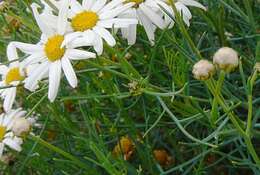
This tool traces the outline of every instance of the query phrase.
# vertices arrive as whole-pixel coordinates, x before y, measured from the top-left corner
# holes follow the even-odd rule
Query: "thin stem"
[[[257,165],[259,169],[260,167],[260,160],[255,150],[251,140],[250,137],[246,136],[247,137],[244,137],[245,142],[247,146],[247,148],[249,152],[253,158],[253,159]]]
[[[160,98],[162,97],[157,96],[157,98],[162,107],[169,115],[171,117],[178,127],[182,132],[183,134],[193,141],[201,144],[209,146],[215,148],[218,146],[210,143],[204,142],[194,137],[185,130],[185,129],[180,122],[175,116],[169,109],[162,99]]]
[[[213,87],[212,82],[208,81],[207,80],[206,84],[210,90],[214,97],[218,102],[219,104],[227,114],[230,119],[235,127],[238,131],[241,136],[246,136],[245,132],[244,131],[241,127],[239,123],[236,119],[236,118],[232,112],[230,111],[229,110],[229,109],[225,103],[221,98],[219,94],[216,93],[212,87]]]
[[[251,6],[251,2],[248,0],[243,0],[243,2],[247,11],[248,19],[249,19],[249,23],[251,24],[253,31],[254,32],[256,32],[256,27],[254,18],[253,13]]]
[[[249,91],[248,96],[248,111],[247,124],[246,133],[248,136],[249,138],[251,134],[252,125],[253,109],[253,98],[252,94],[253,90],[253,86],[257,76],[257,71],[255,70],[250,80],[249,81],[249,85],[248,89],[249,89],[248,93]]]
[[[45,141],[39,137],[37,136],[31,135],[28,137],[32,140],[37,142],[43,146],[61,155],[65,157],[73,162],[74,162],[74,164],[80,167],[85,169],[89,169],[89,168],[86,164],[82,162],[78,159],[69,153],[64,151],[61,149]]]
[[[249,114],[246,132],[242,129],[240,125],[236,119],[236,117],[233,113],[229,111],[229,109],[225,103],[220,96],[220,92],[219,94],[215,92],[211,81],[206,82],[206,83],[211,92],[217,100],[220,106],[221,106],[232,122],[236,129],[244,139],[248,151],[254,160],[258,167],[259,169],[260,167],[260,160],[255,150],[251,140],[250,137],[250,130],[252,126],[252,106],[250,107],[249,105]],[[251,79],[250,84],[250,93],[252,97],[252,88],[257,75],[257,73],[254,73]],[[225,73],[222,72],[220,75],[220,81],[224,81]],[[221,82],[218,82],[217,86],[217,90],[219,88]],[[249,103],[253,104],[252,103],[250,95],[249,96]]]
[[[186,29],[184,24],[179,13],[176,8],[174,3],[170,0],[169,2],[173,9],[176,16],[176,21],[178,25],[180,30],[182,33],[184,37],[187,41],[189,45],[192,50],[196,55],[197,56],[196,59],[199,60],[203,59],[203,58],[200,53],[196,46],[195,45],[188,32]]]

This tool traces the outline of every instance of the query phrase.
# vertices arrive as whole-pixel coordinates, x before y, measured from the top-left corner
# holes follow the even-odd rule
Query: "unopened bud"
[[[29,133],[31,128],[31,124],[26,118],[22,117],[21,118],[17,118],[14,123],[13,126],[12,130],[16,136],[24,136],[24,135]]]
[[[200,60],[200,61],[196,63],[193,67],[193,71],[192,72],[195,78],[199,80],[206,80],[210,78],[210,77],[214,75],[215,71],[215,68],[213,64],[206,60]]]
[[[222,47],[224,48],[220,48],[215,54],[213,58],[213,63],[217,65],[218,68],[225,71],[226,72],[230,72],[236,68],[238,66],[239,62],[238,56],[237,52],[233,49],[228,47]]]

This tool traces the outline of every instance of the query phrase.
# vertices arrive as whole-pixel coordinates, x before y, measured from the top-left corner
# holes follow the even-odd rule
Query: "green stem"
[[[249,138],[251,134],[252,125],[253,111],[253,97],[252,95],[254,83],[256,79],[257,75],[257,71],[255,70],[250,80],[249,81],[249,85],[248,90],[249,88],[248,95],[248,111],[247,124],[246,133],[248,136]]]
[[[253,159],[257,165],[259,169],[260,167],[260,160],[255,150],[251,140],[250,137],[246,137],[248,136],[244,137],[245,142],[247,146],[247,149],[253,158]]]
[[[216,95],[215,97],[217,100],[219,104],[227,114],[230,119],[235,127],[237,129],[241,136],[244,136],[242,137],[246,136],[245,132],[244,131],[241,127],[239,123],[236,119],[235,114],[234,116],[233,112],[229,111],[229,109],[225,103],[226,102],[222,101],[220,97],[218,96],[220,95]]]
[[[259,168],[260,168],[260,160],[255,150],[251,140],[250,137],[250,133],[252,125],[252,90],[251,90],[253,86],[255,80],[257,76],[257,73],[254,73],[250,81],[250,94],[248,98],[249,98],[249,113],[246,132],[242,129],[239,123],[236,119],[236,116],[231,112],[226,104],[221,97],[221,95],[220,91],[214,91],[214,87],[212,81],[210,81],[206,82],[207,86],[218,102],[219,104],[227,114],[230,119],[238,132],[244,138],[246,146],[248,151]],[[217,90],[221,88],[223,82],[225,77],[225,73],[221,71],[219,80],[217,84]],[[251,104],[251,108],[250,106]]]
[[[256,32],[256,27],[254,18],[253,13],[251,6],[251,2],[248,1],[250,0],[243,0],[243,2],[247,11],[248,19],[249,19],[249,23],[251,24],[253,31],[254,32]]]
[[[215,121],[216,122],[218,118],[218,101],[214,96],[212,107],[211,116],[210,120],[213,127],[217,127],[214,125],[216,125]],[[219,79],[217,83],[215,93],[220,96],[221,94],[221,90],[225,77],[225,73],[226,72],[222,71],[220,73]]]
[[[186,29],[184,24],[178,11],[175,6],[175,4],[171,1],[173,0],[169,0],[170,4],[172,7],[174,11],[174,13],[176,17],[176,21],[179,27],[179,28],[187,42],[188,42],[190,47],[195,54],[196,54],[197,58],[197,60],[199,60],[203,59],[203,58],[200,53],[196,46],[195,45],[188,32]]]
[[[76,165],[80,167],[85,169],[89,169],[89,168],[86,164],[82,162],[78,159],[69,153],[64,151],[61,149],[45,141],[39,137],[38,136],[30,135],[29,138],[34,141],[37,142],[43,146],[61,155],[70,160]]]

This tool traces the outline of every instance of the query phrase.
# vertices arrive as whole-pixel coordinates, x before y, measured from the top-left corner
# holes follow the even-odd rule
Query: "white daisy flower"
[[[120,17],[125,18],[134,18],[138,19],[139,24],[143,26],[144,28],[148,38],[152,45],[154,44],[155,36],[155,32],[157,28],[164,29],[167,27],[167,23],[165,22],[164,15],[163,16],[164,12],[158,4],[159,1],[161,5],[165,7],[170,8],[168,4],[167,4],[161,0],[127,0],[127,2],[132,2],[136,4],[130,9],[121,14]],[[128,40],[128,44],[132,45],[136,42],[137,26],[138,25],[135,24],[131,25],[127,28],[121,28],[122,36]]]
[[[0,83],[0,87],[7,87],[9,88],[0,89],[0,93],[1,97],[4,101],[3,106],[4,110],[7,112],[11,109],[15,100],[16,95],[17,87],[25,78],[25,73],[23,67],[19,62],[19,61],[15,61],[16,60],[18,59],[18,56],[16,50],[13,45],[14,44],[9,44],[7,48],[7,56],[9,61],[13,61],[13,62],[10,63],[9,66],[1,65],[0,68],[0,73],[2,76],[2,80]]]
[[[183,20],[187,26],[190,26],[190,20],[192,19],[192,15],[190,11],[187,6],[190,6],[200,8],[204,10],[206,10],[206,9],[203,5],[198,2],[194,0],[179,0],[175,1],[175,6],[177,10],[181,15],[183,19]],[[169,2],[169,0],[156,0],[161,7],[164,8],[165,12],[166,11],[168,12],[165,14],[167,19],[166,23],[167,22],[172,27],[174,24],[174,20],[171,18],[176,16],[175,15],[173,9],[166,6],[163,4]],[[168,16],[169,15],[170,13],[171,17]],[[161,2],[164,1],[164,3]]]
[[[171,18],[175,16],[172,8],[169,4],[169,0],[126,0],[129,2],[134,2],[135,6],[131,9],[123,13],[120,17],[137,18],[139,22],[144,28],[146,32],[148,38],[152,45],[154,44],[155,36],[155,31],[157,27],[161,29],[165,29],[166,27],[171,28],[174,26],[174,20]],[[189,26],[189,22],[192,17],[191,13],[186,6],[193,6],[201,8],[205,10],[205,7],[199,3],[193,0],[178,0],[175,4],[178,11],[182,14],[184,22]],[[122,36],[128,40],[128,44],[133,45],[136,41],[136,25],[132,25],[127,28],[121,29],[122,33]]]
[[[11,110],[7,113],[2,113],[0,116],[0,157],[2,156],[5,149],[5,146],[7,146],[10,148],[19,152],[22,150],[21,146],[23,142],[23,140],[19,137],[15,136],[12,130],[13,125],[16,120],[17,119],[25,115],[26,112],[21,110],[22,109],[19,109],[15,110]]]
[[[29,55],[24,61],[23,64],[25,65],[37,63],[41,63],[35,69],[28,77],[25,83],[25,88],[26,88],[32,91],[36,89],[38,81],[42,80],[44,75],[48,74],[49,80],[49,86],[48,97],[52,103],[57,95],[60,83],[61,75],[62,69],[70,85],[74,88],[77,86],[77,78],[72,66],[71,60],[79,60],[91,58],[95,58],[96,57],[95,53],[90,52],[81,50],[75,48],[83,46],[81,42],[66,42],[66,44],[62,44],[67,40],[66,30],[67,31],[67,13],[69,6],[69,0],[63,0],[59,12],[57,19],[52,19],[50,14],[50,19],[47,21],[43,21],[39,14],[36,3],[31,5],[35,19],[42,33],[41,41],[36,44],[29,44],[18,42],[13,42],[13,44],[23,52]],[[56,27],[51,26],[48,25],[48,21],[56,21]],[[89,41],[88,45],[92,45],[89,39],[86,41],[84,41],[84,46]]]
[[[113,0],[107,3],[107,0],[83,0],[81,5],[78,1],[71,1],[71,8],[69,11],[70,26],[73,32],[74,33],[69,34],[68,40],[64,43],[77,39],[77,42],[81,42],[89,38],[94,38],[94,48],[96,52],[100,55],[103,51],[103,38],[107,43],[108,45],[113,47],[117,43],[112,35],[107,29],[116,28],[123,28],[127,27],[131,24],[137,24],[137,19],[119,18],[116,16],[125,11],[135,4],[133,3],[124,3],[124,0]]]

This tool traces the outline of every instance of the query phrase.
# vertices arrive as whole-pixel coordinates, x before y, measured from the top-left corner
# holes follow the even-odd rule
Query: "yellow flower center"
[[[63,56],[65,52],[65,48],[61,48],[62,42],[64,41],[64,37],[61,35],[56,35],[51,37],[50,37],[46,43],[44,49],[46,55],[49,61],[54,62],[57,60],[61,59]]]
[[[99,17],[97,13],[90,11],[83,11],[72,18],[71,23],[72,28],[76,31],[84,31],[90,29],[91,29],[96,26],[97,23],[99,19]]]
[[[11,68],[8,72],[5,79],[5,82],[7,85],[11,83],[12,82],[17,81],[21,81],[25,79],[25,78],[22,74],[21,76],[20,69],[17,67],[13,68]]]
[[[6,132],[6,127],[0,126],[0,142],[3,140]]]

